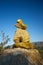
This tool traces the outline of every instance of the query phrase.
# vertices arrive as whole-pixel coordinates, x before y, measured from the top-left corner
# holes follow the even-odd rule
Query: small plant
[[[8,35],[6,36],[4,32],[0,33],[2,34],[2,38],[1,36],[2,40],[0,44],[0,51],[2,51],[3,50],[5,46],[8,42],[10,39]]]

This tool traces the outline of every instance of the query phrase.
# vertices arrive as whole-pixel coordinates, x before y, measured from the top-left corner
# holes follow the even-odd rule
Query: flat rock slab
[[[34,49],[25,49],[19,48],[15,48],[13,49],[9,49],[5,50],[3,54],[1,55],[0,56],[0,65],[43,65],[43,63],[39,53],[38,50]]]

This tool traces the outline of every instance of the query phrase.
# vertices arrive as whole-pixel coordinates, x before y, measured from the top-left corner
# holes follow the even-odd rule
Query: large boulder
[[[43,65],[42,58],[41,60],[40,53],[39,54],[38,50],[34,49],[26,49],[20,48],[16,48],[14,49],[8,49],[4,51],[2,55],[0,55],[0,65]]]

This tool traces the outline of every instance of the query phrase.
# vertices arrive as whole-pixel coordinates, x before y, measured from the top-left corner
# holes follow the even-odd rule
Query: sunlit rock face
[[[17,29],[14,35],[13,41],[14,39],[14,43],[13,47],[17,47],[24,48],[33,48],[33,44],[30,43],[30,36],[28,32],[26,31],[27,27],[23,22],[21,19],[18,19],[15,25]]]
[[[11,49],[5,50],[3,55],[0,56],[0,65],[43,65],[42,60],[38,51],[39,50],[33,49],[28,49],[30,50],[19,48],[14,48],[16,49]]]

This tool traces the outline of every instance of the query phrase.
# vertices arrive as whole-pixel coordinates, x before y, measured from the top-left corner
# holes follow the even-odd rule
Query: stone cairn
[[[31,47],[31,49],[35,47],[32,45],[34,44],[30,43],[30,37],[27,31],[26,32],[27,27],[24,23],[23,25],[23,21],[20,19],[18,19],[16,24],[15,25],[17,29],[14,35],[14,40],[13,38],[14,42],[13,47],[15,47],[19,48],[17,47],[22,48],[30,49]]]

